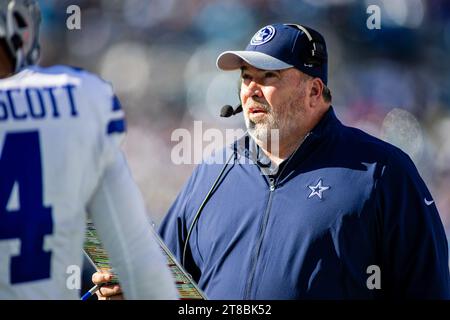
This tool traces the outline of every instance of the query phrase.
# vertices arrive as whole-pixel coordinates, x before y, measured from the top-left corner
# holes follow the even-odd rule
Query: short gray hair
[[[330,89],[325,85],[324,86],[322,93],[322,97],[323,97],[325,102],[330,103],[332,102],[332,97]]]

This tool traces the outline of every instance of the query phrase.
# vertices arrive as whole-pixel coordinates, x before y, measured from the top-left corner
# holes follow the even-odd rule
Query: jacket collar
[[[336,116],[332,105],[317,124],[307,135],[307,136],[300,146],[290,157],[285,160],[278,166],[272,163],[270,159],[265,154],[262,149],[258,146],[248,133],[234,142],[234,150],[237,154],[237,156],[244,157],[246,161],[257,165],[264,174],[269,175],[275,175],[283,170],[285,166],[299,163],[307,153],[310,147],[319,143],[328,138],[341,123]]]

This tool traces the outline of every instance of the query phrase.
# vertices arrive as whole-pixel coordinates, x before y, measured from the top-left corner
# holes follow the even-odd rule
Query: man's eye
[[[247,80],[251,78],[250,76],[246,74],[242,74],[242,76],[241,76],[243,80]]]
[[[266,72],[265,75],[266,79],[267,78],[277,77],[277,74],[273,72]]]

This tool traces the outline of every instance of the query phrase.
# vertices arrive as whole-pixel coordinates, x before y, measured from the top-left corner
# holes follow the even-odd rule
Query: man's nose
[[[262,97],[262,91],[260,85],[255,81],[251,81],[247,89],[248,89],[247,93],[248,97]]]

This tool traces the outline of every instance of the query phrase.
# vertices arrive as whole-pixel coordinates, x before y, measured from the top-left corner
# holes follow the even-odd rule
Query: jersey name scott
[[[0,122],[11,120],[16,121],[25,121],[28,119],[38,119],[68,117],[77,117],[78,113],[74,93],[76,86],[72,84],[67,84],[62,86],[35,87],[0,89]]]

